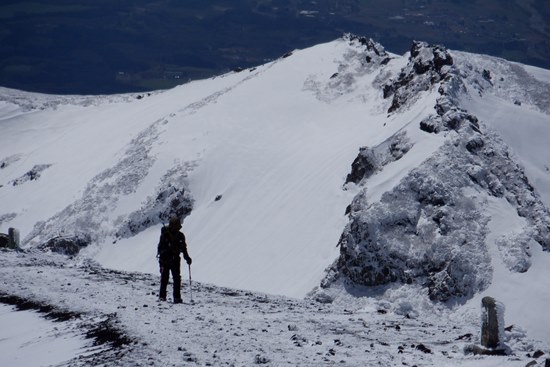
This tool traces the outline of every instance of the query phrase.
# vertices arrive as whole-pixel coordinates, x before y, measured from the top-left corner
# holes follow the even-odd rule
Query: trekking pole
[[[191,270],[191,266],[192,265],[188,264],[189,271],[189,275],[190,291],[190,295],[191,303],[193,303],[192,290],[192,281]]]

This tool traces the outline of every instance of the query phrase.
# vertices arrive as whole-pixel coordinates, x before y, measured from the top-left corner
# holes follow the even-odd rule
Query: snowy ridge
[[[416,41],[406,56],[391,55],[373,40],[348,35],[336,41],[302,50],[262,66],[180,86],[172,90],[136,96],[45,96],[1,89],[0,94],[0,233],[18,227],[26,250],[41,249],[79,255],[72,259],[58,260],[46,271],[54,277],[67,266],[85,278],[91,261],[110,268],[154,284],[158,270],[155,256],[161,222],[173,214],[180,215],[193,259],[193,276],[197,281],[197,297],[208,300],[204,287],[227,287],[251,293],[250,307],[256,309],[257,293],[291,296],[275,308],[286,318],[291,304],[300,309],[297,318],[312,315],[319,306],[340,315],[335,319],[351,332],[353,346],[374,332],[369,325],[360,330],[343,315],[368,314],[371,318],[383,309],[386,320],[408,319],[414,325],[403,346],[419,335],[428,315],[436,315],[433,344],[445,343],[441,328],[449,322],[475,343],[480,298],[487,293],[505,304],[508,322],[518,326],[505,336],[511,349],[522,353],[549,346],[542,310],[550,292],[530,284],[548,276],[550,240],[550,171],[544,131],[550,131],[548,72],[481,55],[471,55]],[[280,361],[265,351],[267,341],[258,337],[257,348],[246,349],[246,360],[225,356],[231,363],[285,363],[300,354],[302,363],[327,363],[314,348],[303,355],[285,346]],[[78,302],[63,306],[61,293],[44,291],[39,297],[56,307],[106,313]],[[141,341],[150,342],[143,328],[134,329],[135,318],[122,321],[122,328]],[[293,347],[315,346],[318,336],[293,333]],[[7,253],[6,266],[14,269],[37,256]],[[320,333],[337,332],[326,319],[312,322]],[[529,301],[511,298],[505,280],[516,286]],[[23,275],[30,291],[39,293],[44,283]],[[193,345],[192,361],[205,364],[208,358]],[[468,365],[470,359],[455,344],[453,357]],[[361,350],[354,348],[343,360],[358,363]],[[25,297],[6,281],[0,291]],[[428,357],[426,364],[446,365],[441,357]],[[209,312],[225,312],[219,300]],[[114,292],[126,292],[125,283],[114,286]],[[425,363],[416,356],[402,362]],[[391,353],[386,365],[400,361]],[[107,309],[120,301],[105,300]],[[261,315],[255,313],[250,322],[257,323]],[[166,349],[164,344],[143,353]],[[375,340],[387,340],[376,331]],[[196,324],[196,334],[205,325]]]

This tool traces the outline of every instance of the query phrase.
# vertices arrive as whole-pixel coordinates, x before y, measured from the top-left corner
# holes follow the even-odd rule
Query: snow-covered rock
[[[394,189],[384,194],[378,202],[370,203],[364,193],[359,193],[351,205],[350,221],[339,242],[341,253],[333,271],[329,272],[329,279],[336,280],[335,273],[340,273],[357,285],[377,286],[397,281],[408,284],[416,283],[427,287],[432,300],[446,301],[454,297],[469,298],[488,287],[492,278],[491,261],[485,239],[490,218],[485,215],[483,195],[505,197],[517,210],[518,215],[527,219],[529,224],[521,234],[500,238],[497,243],[507,265],[513,271],[525,272],[530,267],[528,244],[530,237],[549,251],[550,213],[540,199],[520,166],[512,160],[507,147],[490,129],[480,125],[478,118],[459,106],[457,90],[465,91],[468,80],[462,80],[457,70],[441,72],[444,67],[452,64],[452,58],[444,49],[415,42],[408,63],[401,72],[398,81],[384,88],[386,97],[389,89],[394,95],[391,111],[416,98],[419,90],[438,89],[439,96],[434,107],[436,113],[420,121],[420,129],[429,133],[453,132],[439,151],[404,177]],[[373,175],[380,166],[375,150],[364,147],[353,164],[347,180],[357,183]],[[331,282],[324,280],[324,286]],[[430,75],[429,80],[422,75]]]

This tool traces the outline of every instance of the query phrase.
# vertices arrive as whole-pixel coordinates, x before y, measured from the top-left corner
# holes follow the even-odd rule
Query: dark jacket
[[[179,254],[183,253],[185,261],[189,264],[191,263],[191,259],[187,251],[187,246],[185,237],[183,233],[179,231],[175,231],[171,230],[167,227],[162,227],[161,232],[160,240],[159,241],[157,255],[161,264],[174,261],[175,259],[179,260]]]

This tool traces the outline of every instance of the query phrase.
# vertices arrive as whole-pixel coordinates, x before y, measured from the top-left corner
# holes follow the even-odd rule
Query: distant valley
[[[444,45],[452,49],[487,54],[550,69],[550,30],[546,21],[550,16],[550,4],[542,0],[523,1],[429,0],[350,0],[328,1],[284,0],[215,0],[211,1],[147,0],[78,0],[69,2],[62,0],[16,1],[4,0],[0,8],[0,86],[32,91],[60,94],[104,94],[164,89],[193,80],[216,75],[231,70],[258,65],[281,56],[290,51],[334,40],[346,32],[366,35],[383,44],[391,52],[404,54],[415,39]]]

